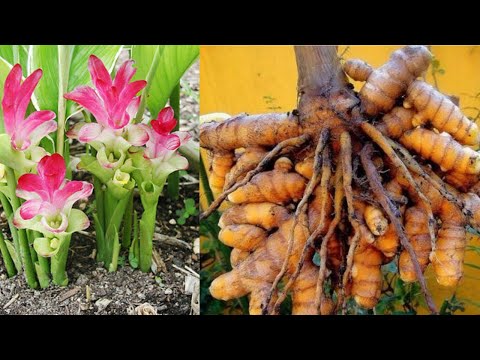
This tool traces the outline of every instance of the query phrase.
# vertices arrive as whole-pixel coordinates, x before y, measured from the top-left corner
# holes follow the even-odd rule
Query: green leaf
[[[197,58],[199,54],[199,46],[195,45],[134,45],[132,48],[132,57],[135,61],[138,70],[134,79],[146,79],[148,73],[158,46],[160,51],[163,51],[157,68],[150,85],[150,90],[147,99],[147,106],[150,111],[152,118],[156,118],[159,112],[166,104],[174,88],[179,82],[181,78],[194,62]]]
[[[162,278],[159,276],[155,276],[155,280],[158,285],[161,286],[163,285]]]
[[[0,56],[6,62],[12,66],[14,65],[14,48],[13,50],[14,45],[0,45]],[[28,50],[28,46],[17,45],[19,56],[19,61],[23,71],[23,75],[25,78],[28,74],[27,71]],[[3,84],[2,89],[3,91]]]
[[[135,238],[135,240],[132,244],[129,251],[129,262],[132,267],[132,268],[137,269],[139,265],[139,260],[135,255],[134,251],[136,243],[137,240]]]
[[[177,223],[180,225],[185,225],[186,221],[186,218],[185,217],[181,217],[177,219]]]
[[[195,200],[191,198],[184,199],[185,209],[190,212],[191,209],[196,210],[196,207]]]
[[[9,253],[16,268],[18,272],[21,272],[22,271],[22,267],[21,262],[14,245],[12,242],[5,239],[5,243],[7,247]]]
[[[42,110],[51,110],[58,114],[58,89],[59,79],[58,56],[58,45],[32,45],[30,48],[30,56],[28,64],[28,72],[30,73],[38,68],[42,68],[43,72],[43,76],[35,92],[38,108]],[[111,71],[122,48],[121,45],[74,45],[70,47],[71,53],[69,66],[68,91],[71,91],[81,85],[87,85],[91,83],[90,75],[88,71],[88,59],[90,55],[94,54],[102,60],[109,71]],[[76,112],[77,105],[71,101],[68,101],[66,116],[67,119]]]

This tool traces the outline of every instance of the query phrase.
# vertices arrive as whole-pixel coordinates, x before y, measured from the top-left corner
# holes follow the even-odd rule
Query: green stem
[[[18,239],[18,232],[17,228],[13,225],[13,210],[10,203],[7,198],[3,193],[0,193],[0,201],[4,210],[6,217],[7,218],[15,249],[19,254],[20,250],[20,245]],[[21,261],[20,256],[19,259]]]
[[[14,65],[20,63],[19,50],[19,45],[12,45],[13,57],[13,61]]]
[[[6,245],[5,240],[0,230],[0,251],[2,255],[3,261],[5,265],[7,271],[8,277],[13,277],[16,273],[16,269],[12,259]]]
[[[119,234],[124,216],[133,188],[131,190],[123,189],[116,194],[114,192],[109,186],[105,193],[105,219],[107,228],[105,232],[105,240],[104,259],[105,265],[109,271],[115,271],[120,248],[119,239]]]
[[[41,288],[45,288],[49,286],[50,278],[50,262],[49,258],[46,258],[38,254],[36,254],[37,256],[37,262],[36,264],[37,274]],[[36,231],[32,231],[33,237],[34,241],[35,239],[43,237],[43,235]],[[36,253],[34,250],[33,252]]]
[[[35,238],[34,232],[32,230],[28,229],[26,231],[28,243],[31,250],[30,253],[32,261],[35,265],[35,263],[37,260],[37,254],[35,250],[33,249],[33,245]]]
[[[87,110],[83,109],[82,112],[84,119],[86,123],[91,123],[91,119],[90,114]],[[91,146],[88,144],[86,144],[86,154],[91,154]]]
[[[72,51],[72,47],[65,45],[58,45],[58,68],[59,72],[58,103],[58,125],[57,129],[56,150],[62,157],[64,153],[65,141],[66,109],[66,100],[63,95],[68,91],[68,82],[70,67]]]
[[[103,229],[105,229],[105,222],[104,203],[104,199],[105,191],[104,191],[102,182],[95,176],[94,177],[94,188],[96,201],[97,213],[98,218]]]
[[[35,264],[38,265],[37,270],[40,286],[41,288],[45,288],[49,286],[50,280],[50,264],[49,259],[42,256],[38,255],[38,262]]]
[[[200,157],[200,179],[203,187],[204,193],[207,199],[208,205],[209,205],[214,201],[214,197],[208,181],[208,177],[203,161],[202,157]]]
[[[105,208],[104,204],[105,198],[105,193],[102,182],[94,175],[94,190],[96,201],[96,214],[94,214],[95,225],[96,231],[97,261],[101,262],[105,262]]]
[[[146,78],[147,83],[146,87],[142,90],[141,100],[138,111],[134,119],[133,123],[138,123],[142,121],[146,106],[146,102],[152,82],[160,61],[163,52],[164,46],[157,46],[151,65]]]
[[[25,277],[28,285],[32,288],[38,288],[38,283],[36,277],[35,268],[30,255],[30,251],[26,233],[24,229],[18,229],[18,239],[20,247],[20,251],[22,262],[24,266]],[[15,194],[16,184],[17,183],[14,172],[10,167],[6,167],[7,178],[7,182],[8,186],[12,188],[12,193]],[[20,206],[20,200],[16,196],[12,196],[12,211],[15,212]]]
[[[139,234],[139,224],[138,215],[137,211],[134,210],[134,224],[135,222],[134,231],[134,239],[135,245],[134,250],[134,254],[137,260],[138,258],[139,260],[140,253]]]
[[[140,250],[139,259],[139,266],[142,272],[146,272],[150,271],[152,261],[153,243],[153,237],[155,228],[157,209],[160,194],[161,194],[163,186],[161,187],[152,184],[142,184],[140,191],[141,200],[144,210],[139,227],[140,231],[139,238],[139,246]]]
[[[125,213],[124,218],[123,232],[122,243],[122,248],[127,249],[129,249],[130,246],[132,241],[132,229],[133,213],[134,193],[132,190],[130,197]]]
[[[178,83],[173,90],[170,96],[170,105],[174,111],[174,115],[177,120],[177,123],[174,130],[176,131],[179,130],[180,122],[180,83]],[[170,198],[176,200],[179,198],[179,172],[175,171],[174,173],[170,174],[168,178],[167,193]]]
[[[152,206],[145,210],[140,221],[140,229],[139,246],[140,250],[139,259],[139,266],[142,272],[149,272],[151,268],[152,261],[153,245],[153,237],[155,228],[156,216],[156,206]]]
[[[59,286],[66,286],[68,283],[68,279],[66,271],[66,267],[68,256],[69,248],[71,237],[71,235],[67,235],[61,243],[59,251],[51,259],[51,270],[53,281],[53,283]]]

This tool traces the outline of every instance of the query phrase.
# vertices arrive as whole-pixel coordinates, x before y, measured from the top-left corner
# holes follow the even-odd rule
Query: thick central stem
[[[298,90],[301,95],[305,94],[309,96],[318,96],[327,94],[338,91],[346,86],[347,80],[340,63],[337,53],[336,46],[325,45],[323,46],[294,46],[298,72]]]

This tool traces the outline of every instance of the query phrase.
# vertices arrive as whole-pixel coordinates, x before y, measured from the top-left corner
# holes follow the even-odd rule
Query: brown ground
[[[193,249],[193,242],[199,238],[198,227],[198,217],[190,217],[185,225],[181,226],[172,221],[177,219],[176,210],[183,208],[183,199],[192,198],[198,203],[198,174],[190,174],[194,177],[181,178],[180,199],[175,202],[165,197],[160,198],[157,218],[158,234],[172,237],[186,242],[189,247],[181,247],[160,241],[153,243],[165,265],[165,269],[159,270],[156,274],[150,273],[146,274],[131,268],[127,261],[114,273],[109,273],[95,262],[92,256],[95,247],[94,236],[87,234],[76,234],[72,242],[67,268],[70,284],[63,288],[52,286],[44,290],[33,290],[27,287],[23,275],[18,275],[11,279],[7,279],[4,267],[0,258],[0,314],[132,314],[137,306],[147,303],[153,306],[159,314],[187,315],[192,313],[192,294],[185,292],[185,279],[187,275],[173,266],[186,270],[185,265],[199,273],[198,259]],[[182,79],[182,114],[181,129],[190,131],[198,141],[198,113],[199,67],[197,62]],[[86,300],[90,289],[90,300]],[[136,207],[140,206],[137,198]]]

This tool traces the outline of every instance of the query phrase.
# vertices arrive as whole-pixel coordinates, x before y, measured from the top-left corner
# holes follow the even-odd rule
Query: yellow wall
[[[294,108],[296,103],[296,81],[297,75],[293,47],[289,46],[202,46],[200,53],[200,82],[201,90],[200,113],[225,112],[233,115],[244,112],[251,113],[259,113],[275,111],[288,111]],[[437,75],[438,87],[442,92],[460,97],[460,105],[468,116],[476,116],[478,112],[470,107],[480,107],[480,96],[475,99],[475,95],[480,94],[480,46],[432,46],[431,50],[439,61],[441,67],[446,70],[444,75]],[[389,56],[398,46],[350,46],[343,58],[361,58],[376,67],[385,62]],[[480,303],[480,271],[466,267],[465,276],[457,290],[457,296]],[[453,290],[439,289],[429,270],[427,276],[438,306],[445,297],[452,295]],[[466,262],[480,264],[480,257],[471,252],[467,252]],[[469,305],[466,313],[480,313],[480,308]],[[433,83],[430,69],[426,80]],[[343,52],[346,46],[339,46],[339,53]],[[474,244],[480,245],[478,238]]]

